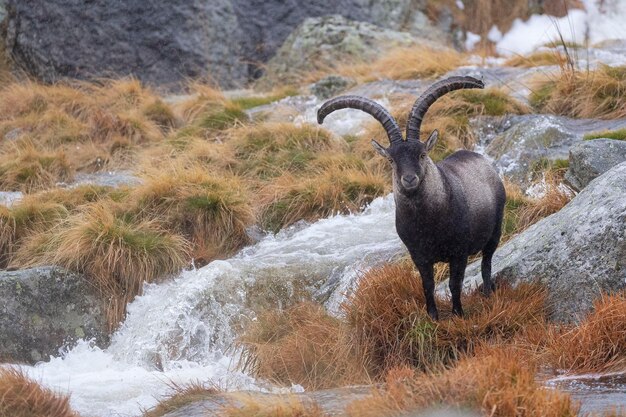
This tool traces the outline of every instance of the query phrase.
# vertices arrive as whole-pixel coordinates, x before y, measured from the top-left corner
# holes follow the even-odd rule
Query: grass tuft
[[[229,255],[250,241],[245,229],[254,223],[255,216],[244,185],[236,177],[211,174],[197,166],[157,174],[148,177],[143,185],[137,188],[133,194],[131,211],[135,211],[137,215],[149,219],[158,219],[170,229],[185,236],[192,244],[192,255],[201,264],[217,258]]]
[[[563,68],[567,63],[567,58],[557,51],[537,51],[527,56],[517,55],[507,60],[504,64],[505,66],[529,68],[540,66],[549,66],[556,65]]]
[[[594,302],[594,309],[577,326],[564,328],[552,335],[548,344],[548,352],[551,362],[560,369],[578,373],[593,372],[622,371],[626,369],[626,292],[622,291],[611,295],[603,295]]]
[[[372,81],[378,79],[392,79],[399,80],[429,78],[436,78],[464,64],[465,59],[463,55],[451,49],[443,48],[439,50],[420,46],[400,47],[392,49],[373,62],[358,64],[350,64],[341,66],[334,72],[357,79],[362,82]]]
[[[283,385],[300,384],[309,389],[321,389],[356,383],[363,383],[369,380],[361,357],[350,342],[347,330],[338,319],[331,317],[321,306],[311,303],[303,303],[284,310],[271,311],[260,314],[257,320],[250,322],[246,332],[238,341],[243,348],[241,368],[258,377],[264,378]]]
[[[604,138],[608,139],[621,140],[626,140],[626,129],[619,129],[617,130],[607,130],[598,132],[594,132],[590,133],[584,135],[584,140],[590,140]]]
[[[57,183],[71,181],[74,171],[63,151],[44,151],[30,141],[22,141],[4,150],[0,155],[0,189],[11,191],[20,191],[28,193],[53,186]]]
[[[15,417],[78,417],[78,414],[72,411],[69,402],[69,397],[56,393],[49,389],[44,388],[34,381],[25,376],[21,371],[13,368],[0,368],[0,416]]]
[[[264,228],[275,232],[300,220],[312,221],[338,213],[344,213],[357,212],[374,199],[388,191],[387,181],[383,176],[354,169],[340,170],[336,168],[302,179],[289,175],[284,175],[262,190],[261,203],[260,224]]]
[[[259,179],[267,179],[276,177],[286,172],[303,175],[321,151],[339,151],[343,148],[341,141],[336,139],[327,131],[321,128],[308,125],[297,126],[291,123],[262,123],[257,125],[242,128],[233,132],[233,137],[229,143],[235,150],[234,155],[240,162],[238,169],[242,174]]]
[[[538,81],[536,86],[529,98],[530,104],[539,112],[557,114],[572,117],[585,118],[617,119],[626,117],[626,99],[623,93],[626,89],[626,66],[616,67],[601,65],[595,70],[582,71],[566,69],[562,69],[558,75],[549,77]]]
[[[187,385],[180,385],[173,383],[169,383],[174,392],[169,396],[159,401],[157,405],[143,413],[142,417],[163,417],[169,413],[174,412],[187,405],[195,402],[210,399],[221,391],[215,387],[209,386],[198,382],[194,382]]]
[[[390,373],[385,388],[375,391],[371,397],[357,401],[348,406],[348,416],[370,417],[393,416],[422,410],[426,408],[445,407],[465,412],[472,411],[491,416],[576,417],[579,407],[573,403],[568,396],[557,391],[547,390],[535,380],[537,366],[531,359],[521,355],[519,350],[509,347],[483,347],[477,356],[465,358],[454,368],[433,374],[420,374],[412,377],[408,371]]]

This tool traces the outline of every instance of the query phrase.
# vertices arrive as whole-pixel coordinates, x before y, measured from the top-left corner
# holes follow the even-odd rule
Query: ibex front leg
[[[425,295],[427,311],[430,317],[434,320],[438,320],[438,313],[435,300],[434,293],[435,284],[434,281],[433,264],[425,264],[421,265],[416,265],[419,271],[421,276],[424,294]]]

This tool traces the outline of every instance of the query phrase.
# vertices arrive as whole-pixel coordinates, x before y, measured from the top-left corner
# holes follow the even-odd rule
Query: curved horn
[[[419,140],[420,127],[423,119],[430,106],[439,98],[452,91],[462,89],[484,88],[484,81],[468,76],[454,76],[437,82],[428,88],[415,102],[411,110],[407,124],[406,137],[407,141],[414,140]]]
[[[324,103],[317,113],[317,121],[321,125],[326,116],[337,110],[347,108],[357,109],[365,112],[369,114],[382,124],[389,138],[391,144],[403,140],[401,131],[396,121],[390,113],[379,104],[369,99],[358,96],[352,96],[348,95],[335,98]]]

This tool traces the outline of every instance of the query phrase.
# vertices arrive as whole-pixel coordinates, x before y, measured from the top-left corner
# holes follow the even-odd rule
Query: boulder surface
[[[626,141],[615,140],[611,139],[595,139],[582,142],[571,148],[569,152],[569,168],[565,175],[565,179],[575,190],[580,191],[594,179],[607,171],[614,166],[626,161]]]
[[[108,342],[108,336],[106,320],[102,307],[102,302],[95,288],[80,275],[55,267],[39,267],[24,270],[0,272],[0,358],[14,362],[34,363],[47,359],[51,355],[57,356],[61,347],[70,346],[78,339],[94,339],[100,347]]]
[[[188,0],[174,4],[166,0],[130,0],[112,3],[105,0],[92,0],[87,3],[70,0],[8,0],[5,47],[19,66],[43,81],[52,82],[65,77],[82,79],[132,75],[149,84],[163,86],[180,83],[187,78],[211,78],[226,87],[232,87],[246,81],[246,66],[240,59],[239,53],[242,35],[230,0]]]
[[[614,292],[626,288],[626,162],[623,162],[589,183],[574,199],[558,212],[541,220],[497,249],[493,259],[493,271],[496,281],[503,280],[514,284],[536,280],[545,284],[549,291],[549,301],[553,309],[552,319],[563,322],[574,322],[591,309],[594,299],[604,292]],[[469,289],[482,282],[480,275],[480,260],[470,265],[466,271],[465,288]]]

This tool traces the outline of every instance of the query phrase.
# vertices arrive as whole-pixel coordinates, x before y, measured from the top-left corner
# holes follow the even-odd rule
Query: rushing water
[[[184,272],[177,278],[159,285],[147,285],[144,294],[129,305],[127,319],[113,336],[109,348],[102,350],[84,342],[58,357],[32,367],[23,367],[27,372],[45,385],[71,394],[72,406],[84,416],[130,416],[140,414],[140,409],[154,405],[158,398],[167,393],[171,382],[212,381],[231,389],[261,389],[260,383],[234,369],[238,354],[229,350],[241,319],[254,317],[255,297],[265,298],[266,290],[279,277],[285,293],[303,282],[318,299],[324,299],[330,311],[336,310],[344,292],[348,290],[359,273],[372,265],[402,253],[403,247],[395,231],[393,198],[388,196],[376,200],[360,214],[338,215],[315,223],[286,230],[274,236],[269,236],[228,260],[214,262],[200,269]]]

